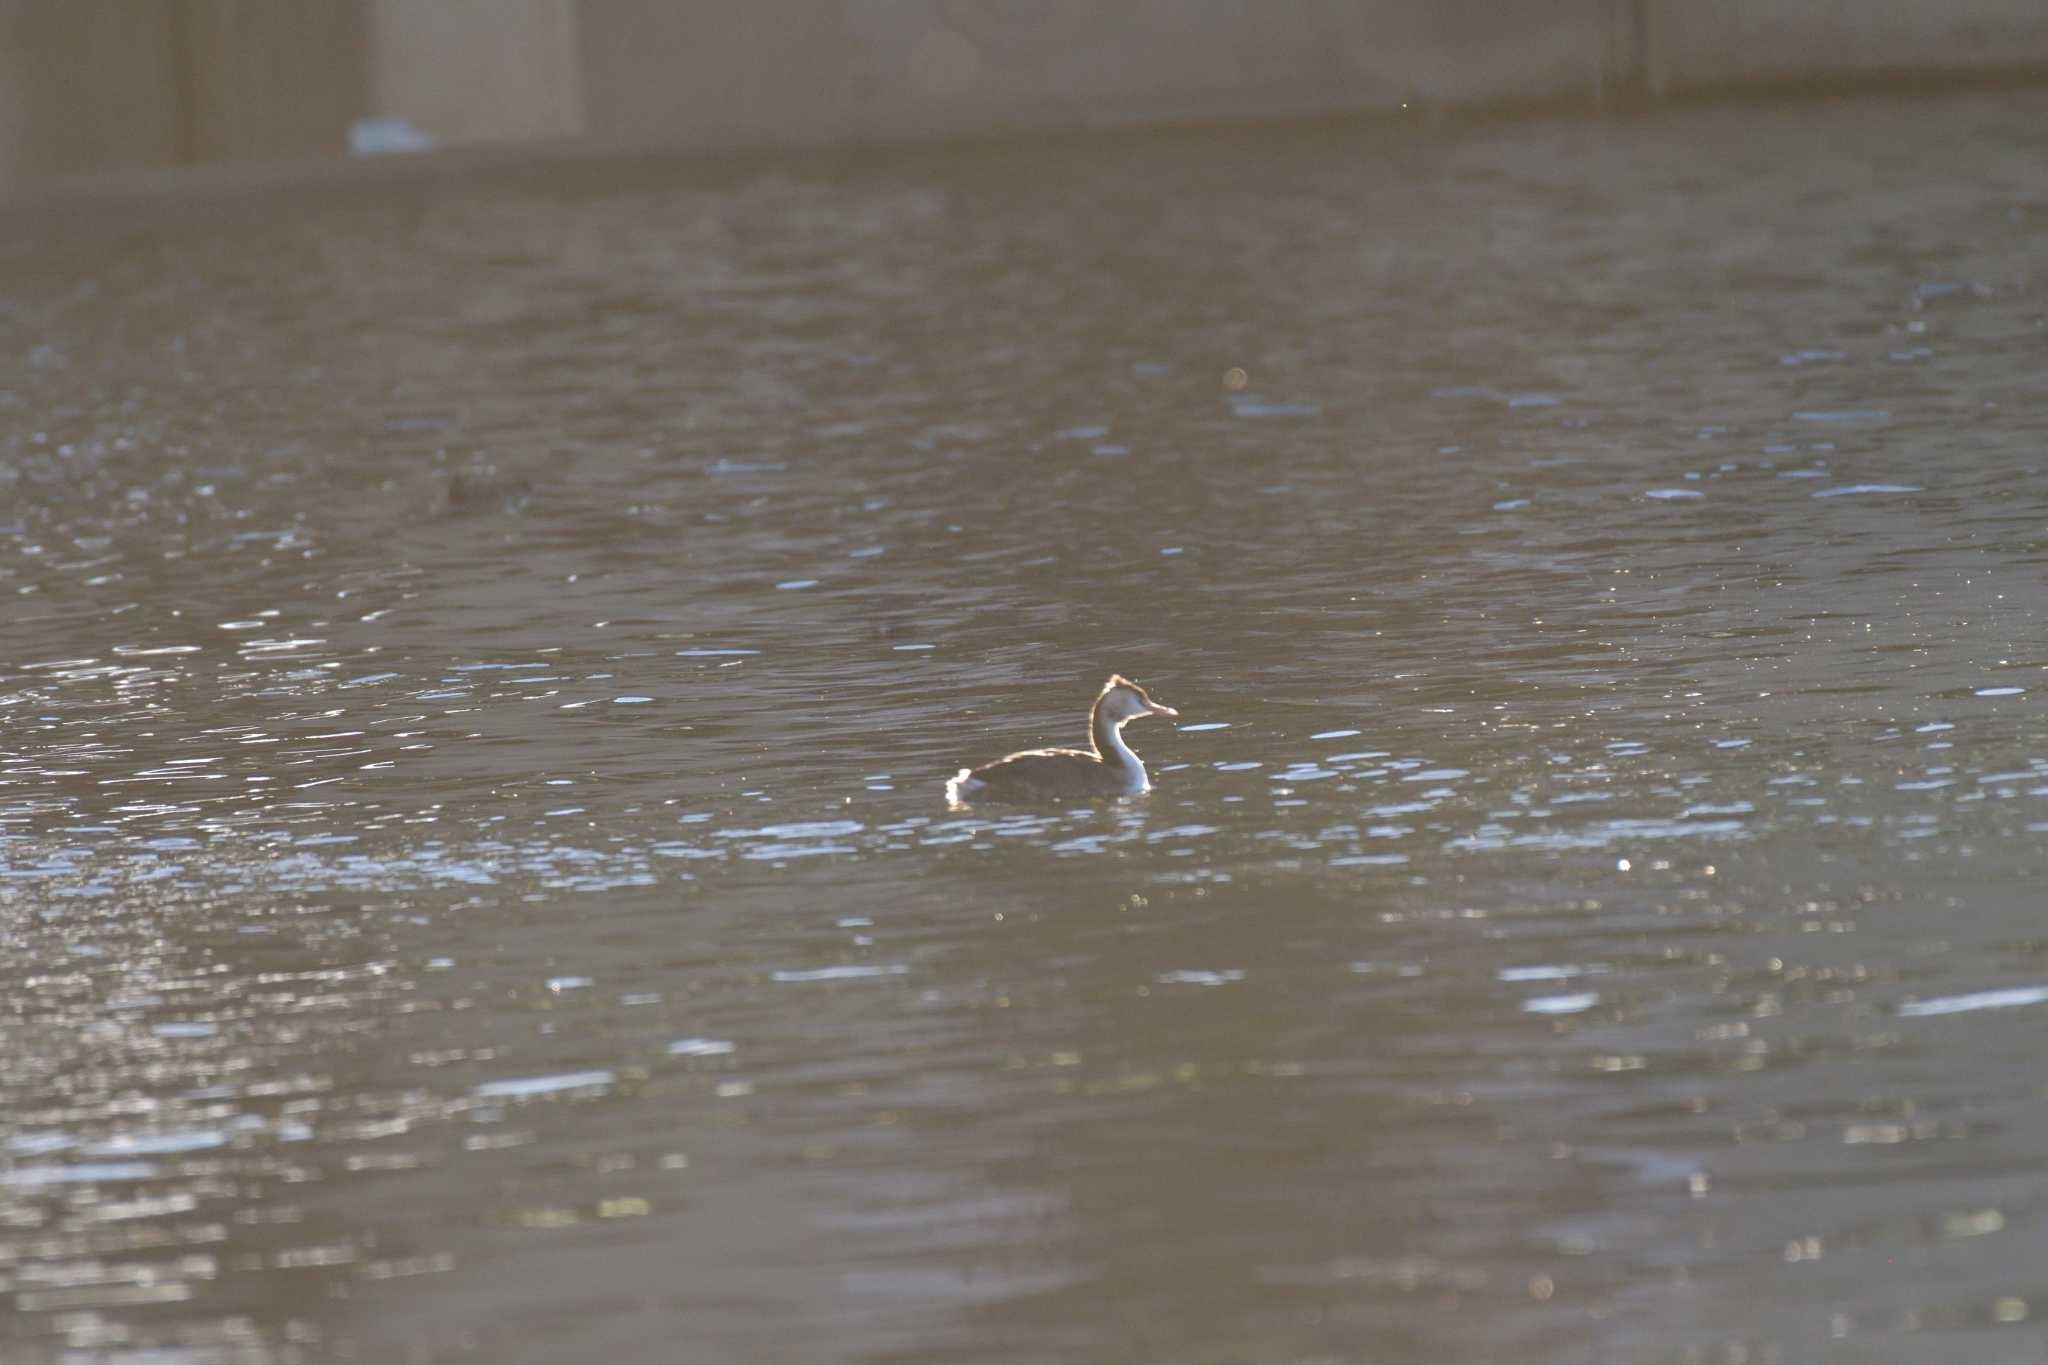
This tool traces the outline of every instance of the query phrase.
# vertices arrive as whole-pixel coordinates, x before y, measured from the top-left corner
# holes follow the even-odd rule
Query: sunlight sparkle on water
[[[503,1080],[476,1085],[472,1093],[481,1098],[526,1098],[568,1091],[596,1090],[612,1086],[616,1081],[616,1074],[610,1070],[595,1069],[583,1071]]]
[[[2048,986],[2030,986],[1911,1001],[1898,1006],[1898,1015],[1905,1017],[1926,1017],[1989,1010],[2021,1007],[2048,1002]]]

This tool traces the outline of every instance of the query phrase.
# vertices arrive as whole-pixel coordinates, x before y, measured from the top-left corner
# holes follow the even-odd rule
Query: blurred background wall
[[[1901,77],[2048,77],[2048,3],[2037,0],[1267,0],[13,0],[0,0],[0,183],[196,161],[340,156],[358,150],[578,138],[598,145],[698,150],[825,145],[1131,124],[1533,101],[1607,102],[1736,86]]]

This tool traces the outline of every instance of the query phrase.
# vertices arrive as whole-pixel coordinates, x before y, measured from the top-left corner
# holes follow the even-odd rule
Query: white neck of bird
[[[1091,738],[1099,757],[1112,766],[1122,769],[1127,776],[1128,784],[1133,791],[1142,790],[1150,784],[1143,763],[1121,736],[1122,722],[1111,717],[1106,706],[1098,705],[1092,717]]]

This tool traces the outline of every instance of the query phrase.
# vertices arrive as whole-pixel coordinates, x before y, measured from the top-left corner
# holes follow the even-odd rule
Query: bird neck
[[[1142,786],[1146,780],[1143,763],[1122,738],[1121,725],[1111,718],[1099,697],[1091,710],[1090,723],[1091,742],[1097,757],[1106,763],[1131,775],[1134,786]]]

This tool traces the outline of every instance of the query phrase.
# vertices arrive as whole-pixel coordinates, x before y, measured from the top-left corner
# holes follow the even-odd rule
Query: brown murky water
[[[7,988],[0,1075],[0,1355],[11,1361],[2011,1361],[2048,1359],[2048,927],[2048,649],[2043,630],[2048,97],[2011,95],[1686,110],[1647,118],[1440,130],[1271,130],[913,153],[843,166],[680,168],[30,218],[0,228],[0,920]],[[1184,718],[1134,728],[1157,792],[1099,809],[948,813],[939,784],[960,762],[1079,736],[1087,696],[1112,668],[1143,679]]]

